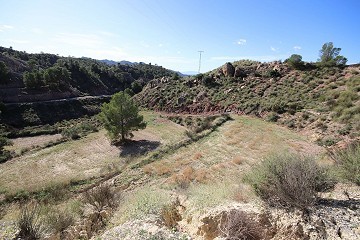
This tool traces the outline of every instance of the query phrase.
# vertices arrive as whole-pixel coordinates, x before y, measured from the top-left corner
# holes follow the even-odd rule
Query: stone
[[[235,69],[234,67],[231,63],[227,62],[224,66],[223,64],[222,70],[223,74],[227,77],[233,77],[234,75]]]

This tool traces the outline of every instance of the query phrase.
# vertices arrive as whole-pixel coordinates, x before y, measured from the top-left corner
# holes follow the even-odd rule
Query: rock
[[[223,74],[227,77],[233,77],[234,75],[235,69],[233,65],[231,63],[227,62],[222,68],[222,70]]]
[[[246,73],[239,67],[238,66],[235,68],[234,77],[238,77],[236,78],[240,77],[242,78],[246,77]]]

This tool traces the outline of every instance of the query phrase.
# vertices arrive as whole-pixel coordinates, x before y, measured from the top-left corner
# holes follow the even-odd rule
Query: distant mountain
[[[184,72],[180,72],[184,75],[190,76],[194,75],[197,75],[199,73],[195,71],[186,71]]]
[[[125,60],[120,61],[116,61],[105,59],[103,60],[99,60],[99,61],[111,66],[116,65],[118,64],[123,65],[131,66],[137,64],[136,62],[125,61]]]

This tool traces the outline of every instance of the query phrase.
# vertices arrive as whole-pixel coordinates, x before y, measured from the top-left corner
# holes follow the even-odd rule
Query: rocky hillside
[[[304,64],[301,70],[292,69],[287,63],[276,62],[264,63],[247,60],[243,60],[232,63],[228,63],[212,71],[194,76],[175,80],[167,77],[160,78],[149,82],[143,90],[135,97],[142,105],[154,110],[170,112],[196,114],[230,112],[240,114],[249,114],[258,116],[271,121],[279,122],[291,128],[303,131],[312,134],[313,138],[322,145],[330,146],[342,140],[355,139],[359,137],[360,123],[360,65],[353,65],[342,67],[319,67],[315,64],[308,63]]]

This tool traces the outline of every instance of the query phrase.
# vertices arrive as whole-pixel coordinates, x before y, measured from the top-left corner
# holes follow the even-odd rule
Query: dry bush
[[[181,173],[184,177],[186,179],[190,181],[192,181],[194,177],[194,169],[190,166],[186,166],[188,167],[185,167]]]
[[[174,203],[172,203],[164,206],[161,211],[161,218],[163,222],[168,228],[172,229],[176,228],[177,224],[177,222],[182,220],[182,218],[177,209],[178,202]]]
[[[157,164],[157,166],[154,166],[154,170],[156,174],[162,176],[160,175],[165,175],[170,173],[171,171],[170,167],[167,166],[163,164]]]
[[[40,239],[43,233],[44,229],[43,224],[40,217],[40,206],[36,203],[29,203],[29,204],[22,206],[17,221],[17,226],[19,230],[19,232],[16,239],[31,240],[33,240]]]
[[[109,185],[105,184],[99,186],[84,193],[83,199],[83,203],[91,205],[93,207],[99,212],[105,208],[106,207],[114,208],[117,204],[116,197],[114,192]]]
[[[306,209],[314,205],[318,197],[318,192],[323,192],[332,189],[336,183],[331,177],[326,169],[321,167],[311,158],[298,155],[291,155],[275,155],[270,157],[264,161],[247,176],[247,181],[251,184],[255,191],[261,198],[272,206],[291,207],[302,209]]]
[[[74,224],[75,220],[74,221],[74,216],[66,210],[52,209],[51,209],[46,218],[46,223],[51,230],[56,233],[61,233],[70,226]]]
[[[235,156],[231,161],[235,164],[239,165],[243,163],[244,159],[240,156]]]
[[[233,209],[226,214],[224,221],[219,223],[219,229],[222,237],[223,237],[227,240],[257,240],[263,238],[263,230],[259,224],[253,220],[243,211]]]
[[[152,174],[154,170],[152,166],[150,165],[145,165],[143,168],[144,173],[151,175]]]
[[[201,183],[205,183],[209,178],[209,173],[207,169],[201,168],[203,169],[200,169],[195,172],[195,176],[194,178],[197,182]]]

